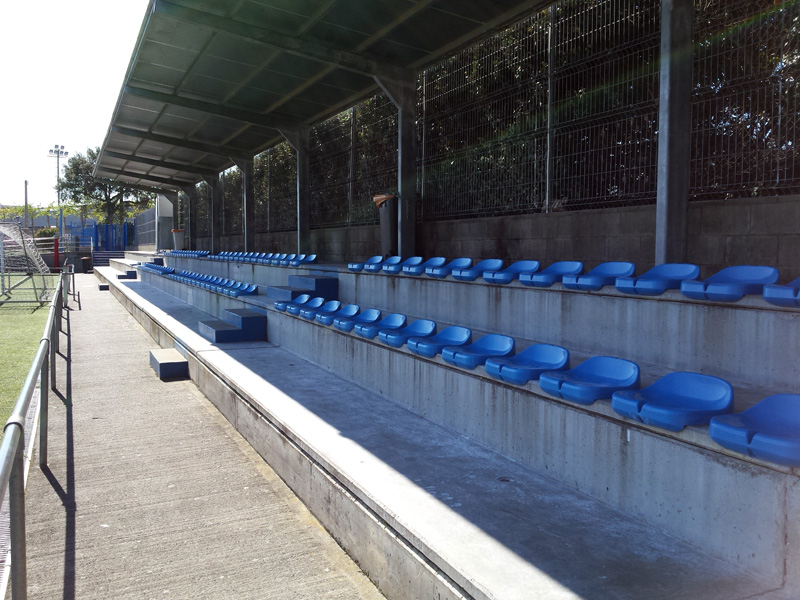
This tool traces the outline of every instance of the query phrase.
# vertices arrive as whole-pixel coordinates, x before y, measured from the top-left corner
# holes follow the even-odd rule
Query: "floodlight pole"
[[[66,158],[68,156],[68,152],[64,150],[64,146],[56,144],[53,149],[49,149],[48,156],[57,158],[57,184],[56,188],[57,200],[57,205],[59,209],[59,237],[63,239],[63,209],[61,206],[61,197],[60,190],[58,190],[58,185],[60,182],[60,158],[62,157]]]

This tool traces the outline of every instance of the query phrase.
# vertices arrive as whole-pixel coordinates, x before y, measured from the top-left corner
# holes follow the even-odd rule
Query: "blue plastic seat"
[[[428,267],[438,267],[443,266],[446,262],[446,257],[433,257],[419,264],[404,264],[402,268],[402,273],[406,275],[418,276],[424,273]]]
[[[274,266],[278,266],[281,260],[285,259],[288,254],[284,253],[280,254],[274,255],[273,256],[270,260],[270,264]]]
[[[505,269],[492,271],[484,271],[483,276],[484,280],[492,284],[508,284],[512,281],[519,278],[522,273],[533,273],[537,272],[540,266],[539,261],[533,260],[523,260],[521,261],[516,261]]]
[[[342,307],[334,313],[326,313],[318,312],[315,317],[316,321],[322,325],[327,326],[331,326],[336,318],[347,318],[356,316],[359,312],[360,308],[358,304],[349,304]]]
[[[635,265],[630,262],[620,262],[619,261],[602,263],[589,271],[588,273],[580,275],[573,275],[565,274],[562,279],[562,285],[568,289],[588,291],[595,291],[600,289],[605,286],[614,284],[617,278],[632,276],[635,270]]]
[[[386,259],[386,261],[380,261],[373,263],[368,262],[364,264],[364,268],[363,269],[365,272],[376,273],[381,271],[384,264],[390,260],[395,261],[398,263],[402,261],[402,257],[395,256]]]
[[[434,334],[436,330],[436,323],[431,320],[420,319],[406,326],[399,329],[384,329],[378,332],[378,339],[385,344],[392,347],[399,348],[403,346],[411,337],[422,338],[430,336]]]
[[[501,269],[504,262],[500,259],[484,259],[473,266],[461,268],[455,268],[451,271],[451,275],[454,279],[462,281],[473,281],[482,275],[484,271],[495,271]]]
[[[709,434],[714,441],[724,447],[755,458],[790,467],[800,467],[800,394],[781,394],[768,397],[741,413],[712,417],[709,428]]]
[[[639,368],[637,364],[630,361],[608,356],[596,356],[588,359],[576,367],[566,371],[545,372],[540,375],[539,384],[542,390],[556,397],[587,405],[592,404],[596,399],[610,399],[614,392],[625,389],[639,388]]]
[[[366,265],[372,265],[379,264],[383,262],[382,256],[374,256],[363,262],[354,262],[348,263],[348,270],[355,272],[359,272],[363,270]]]
[[[271,262],[271,258],[275,255],[272,253],[267,253],[265,254],[264,254],[260,257],[259,258],[257,262],[261,264],[270,264]]]
[[[447,362],[465,369],[473,369],[477,366],[485,363],[488,358],[507,356],[513,354],[515,346],[514,338],[498,334],[487,334],[470,345],[448,346],[442,349],[442,358]]]
[[[612,396],[612,408],[623,417],[672,431],[680,431],[691,425],[707,425],[713,416],[729,413],[733,406],[733,389],[727,381],[716,377],[689,372],[673,372],[662,377],[651,385],[639,390],[626,390],[615,392]]]
[[[300,314],[301,318],[313,321],[318,313],[331,315],[337,311],[338,311],[341,306],[341,302],[337,300],[330,300],[318,308],[310,306],[311,302],[306,307],[301,307]]]
[[[288,305],[292,304],[294,305],[301,306],[308,302],[312,297],[308,294],[303,294],[298,296],[293,300],[291,302],[287,301],[278,301],[274,302],[274,307],[278,310],[284,312],[287,310]]]
[[[553,283],[560,282],[565,275],[573,275],[581,273],[583,269],[583,263],[578,261],[560,261],[550,265],[543,270],[533,273],[524,273],[520,274],[519,280],[522,284],[535,287],[551,287]]]
[[[335,317],[333,323],[334,327],[340,331],[351,332],[357,324],[373,323],[377,321],[381,318],[381,311],[378,309],[370,308],[353,317]]]
[[[315,309],[321,307],[325,302],[325,298],[321,297],[315,297],[301,305],[296,303],[289,303],[286,308],[286,312],[293,315],[298,316],[301,310],[307,308]]]
[[[470,329],[458,326],[450,326],[435,335],[428,337],[412,337],[407,340],[407,348],[414,353],[427,358],[432,358],[446,347],[462,346],[471,343],[472,337],[472,333]]]
[[[485,363],[485,368],[488,374],[503,381],[518,385],[524,385],[531,380],[538,380],[542,372],[555,371],[569,368],[569,352],[563,347],[547,344],[533,344],[518,354],[510,357],[495,357],[487,359]]]
[[[679,289],[682,281],[697,278],[700,272],[699,266],[687,263],[667,263],[656,266],[639,276],[635,277],[620,277],[616,279],[615,286],[619,292],[628,294],[653,296],[662,294],[668,289]]]
[[[407,317],[400,313],[391,313],[380,320],[373,323],[355,323],[354,332],[361,337],[368,339],[374,339],[381,330],[390,329],[399,329],[406,325]]]
[[[472,259],[464,257],[462,258],[458,258],[445,265],[439,266],[430,266],[425,268],[425,274],[431,277],[443,279],[453,271],[453,269],[461,269],[470,267],[472,264]]]
[[[419,256],[415,256],[401,262],[399,261],[395,263],[391,262],[395,257],[390,258],[383,264],[382,269],[384,273],[391,274],[397,274],[402,272],[404,266],[413,266],[421,264],[423,260],[423,258]]]
[[[766,266],[749,266],[744,265],[725,268],[705,280],[688,280],[681,282],[680,292],[687,297],[697,300],[702,300],[731,302],[740,300],[743,296],[751,294],[761,294],[765,285],[775,283],[779,277],[778,269]]]
[[[309,255],[301,255],[289,262],[290,266],[296,267],[301,265],[310,264],[315,262],[317,258],[317,254],[313,254]]]
[[[294,260],[297,256],[297,255],[298,254],[294,253],[293,254],[289,254],[284,257],[284,258],[279,260],[278,264],[280,265],[278,266],[288,266],[290,260]]]
[[[293,257],[293,258],[289,259],[289,257],[287,257],[285,266],[295,266],[307,256],[304,254],[298,254]]]
[[[800,308],[800,277],[785,285],[769,284],[764,286],[763,291],[763,296],[764,300],[772,304],[785,307]]]

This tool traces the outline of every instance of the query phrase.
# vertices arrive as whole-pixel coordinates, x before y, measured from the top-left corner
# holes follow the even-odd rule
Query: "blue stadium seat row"
[[[136,266],[141,270],[142,270],[160,275],[165,275],[173,273],[176,270],[172,267],[165,266],[152,263],[140,263]]]
[[[635,266],[632,262],[605,262],[585,273],[583,263],[579,261],[558,261],[541,270],[539,261],[531,260],[516,261],[504,269],[502,259],[485,259],[473,265],[473,259],[465,257],[455,259],[449,262],[443,257],[435,257],[425,261],[419,256],[404,259],[399,256],[388,257],[374,256],[365,261],[348,263],[348,269],[353,272],[400,274],[419,276],[423,274],[434,278],[443,279],[449,276],[460,281],[474,281],[479,277],[492,284],[505,285],[517,280],[524,285],[534,287],[548,287],[560,282],[566,289],[595,291],[607,286],[615,286],[618,291],[631,295],[659,295],[670,289],[680,290],[683,295],[696,300],[733,302],[741,299],[746,295],[763,295],[764,300],[776,305],[800,309],[800,277],[787,285],[775,285],[780,273],[773,267],[743,265],[727,267],[705,280],[698,280],[700,269],[698,265],[685,263],[671,263],[659,265],[638,276],[634,276]]]
[[[296,267],[302,265],[315,263],[317,259],[317,254],[262,253],[252,252],[222,252],[218,254],[207,257],[212,260],[232,262],[242,262],[254,264],[262,264],[276,266],[287,266]]]
[[[210,252],[203,250],[167,250],[165,253],[166,255],[173,256],[195,258],[199,258],[208,256]]]
[[[257,288],[257,284],[252,283],[250,284],[229,279],[183,270],[176,273],[166,274],[168,278],[184,283],[233,297],[237,297],[243,295],[254,295],[258,293]]]
[[[362,311],[357,304],[342,305],[337,301],[327,301],[304,294],[291,302],[275,302],[276,309],[368,339],[377,339],[387,346],[399,348],[405,345],[413,353],[432,360],[439,353],[445,362],[464,369],[473,369],[483,364],[487,374],[506,383],[521,385],[537,380],[542,391],[555,397],[588,406],[601,399],[610,399],[613,410],[625,418],[671,431],[681,431],[687,426],[710,425],[709,434],[719,445],[747,455],[788,466],[800,466],[800,395],[772,396],[742,413],[733,414],[733,387],[726,381],[717,377],[691,372],[672,372],[641,389],[639,365],[631,361],[611,356],[593,356],[570,369],[570,351],[557,345],[537,343],[516,354],[514,337],[489,333],[473,342],[471,329],[453,325],[438,332],[435,321],[421,319],[408,323],[407,316],[400,313],[382,314],[380,310],[372,308]]]

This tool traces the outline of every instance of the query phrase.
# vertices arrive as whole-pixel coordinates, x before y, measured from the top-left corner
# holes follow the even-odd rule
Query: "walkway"
[[[275,474],[205,398],[191,381],[160,382],[149,366],[149,351],[157,345],[110,293],[98,291],[94,275],[76,275],[76,283],[82,297],[82,310],[68,313],[72,333],[71,374],[59,360],[61,391],[71,385],[72,405],[51,396],[49,471],[43,472],[33,465],[28,480],[27,507],[29,598],[181,598],[380,599],[381,595]]]

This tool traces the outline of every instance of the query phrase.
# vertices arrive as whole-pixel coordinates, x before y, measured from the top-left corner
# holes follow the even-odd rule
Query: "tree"
[[[152,206],[155,199],[155,193],[136,190],[114,183],[96,181],[92,176],[100,150],[88,148],[85,154],[78,153],[70,157],[64,169],[63,174],[57,188],[62,198],[62,202],[84,210],[98,221],[109,224],[123,222],[126,217],[132,216]]]

